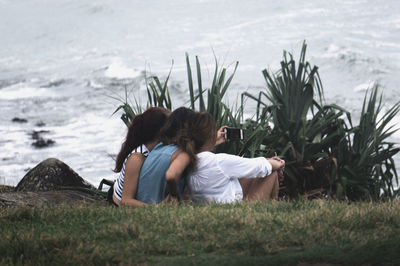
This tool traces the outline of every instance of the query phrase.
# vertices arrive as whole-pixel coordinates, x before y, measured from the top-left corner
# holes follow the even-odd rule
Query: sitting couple
[[[277,157],[269,158],[260,157],[251,159],[223,153],[215,154],[211,152],[215,146],[226,141],[224,127],[217,130],[215,121],[209,113],[200,113],[184,107],[179,108],[172,112],[163,108],[151,107],[141,114],[136,116],[130,124],[126,138],[117,157],[115,171],[120,174],[114,185],[113,202],[118,205],[137,206],[144,206],[148,204],[179,200],[184,193],[185,187],[188,187],[191,197],[196,202],[209,202],[230,203],[246,199],[250,200],[277,199],[279,187],[278,172],[282,171],[285,165],[284,161]]]

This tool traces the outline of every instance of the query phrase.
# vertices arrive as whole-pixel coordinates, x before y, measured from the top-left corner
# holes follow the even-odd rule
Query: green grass
[[[400,202],[370,203],[362,202],[349,204],[332,201],[317,200],[311,201],[242,203],[234,205],[205,205],[201,206],[186,204],[179,206],[156,205],[140,209],[105,207],[94,205],[87,205],[73,208],[66,206],[42,209],[17,208],[0,210],[0,264],[55,265],[95,265],[117,264],[202,265],[296,265],[300,262],[315,263],[332,263],[350,265],[372,264],[387,265],[400,265]]]

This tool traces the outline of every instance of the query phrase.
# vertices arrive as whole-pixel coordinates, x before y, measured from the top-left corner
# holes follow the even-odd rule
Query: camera
[[[226,139],[231,140],[243,140],[244,138],[244,134],[243,129],[237,128],[227,127],[229,128],[225,128],[225,133],[226,131],[225,137]]]

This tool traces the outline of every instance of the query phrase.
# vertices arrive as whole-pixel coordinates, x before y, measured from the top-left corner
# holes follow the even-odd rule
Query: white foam
[[[0,99],[7,100],[23,99],[28,98],[46,96],[53,96],[54,93],[49,90],[45,88],[35,88],[24,83],[22,84],[17,84],[4,88],[0,90]]]
[[[362,92],[367,90],[372,87],[375,82],[373,81],[368,81],[368,82],[360,84],[353,88],[353,91],[356,92]]]
[[[93,80],[91,80],[88,82],[88,86],[89,86],[96,89],[97,89],[105,87],[101,84]]]
[[[268,18],[263,18],[259,19],[255,19],[251,20],[241,23],[235,25],[228,28],[227,30],[243,30],[245,28],[252,26],[256,24],[260,24],[265,22]]]
[[[107,68],[105,71],[105,76],[107,77],[120,79],[133,78],[140,76],[141,72],[142,71],[135,70],[127,67],[121,60],[121,59],[116,58],[118,59],[113,59],[111,63]]]
[[[335,44],[330,44],[326,50],[321,56],[323,58],[338,58],[341,54],[345,54],[347,52],[345,47],[342,47]]]

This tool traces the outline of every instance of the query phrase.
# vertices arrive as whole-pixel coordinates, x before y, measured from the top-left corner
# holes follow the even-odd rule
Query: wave
[[[29,85],[25,83],[18,83],[1,89],[0,99],[5,100],[13,100],[29,98],[44,97],[54,96],[54,93],[52,91],[42,87],[37,88]]]
[[[41,88],[45,88],[58,87],[62,85],[67,83],[69,81],[65,79],[56,79],[58,80],[51,81],[44,85],[40,86]]]
[[[110,65],[106,68],[105,73],[104,73],[106,77],[119,79],[123,79],[136,78],[142,75],[142,71],[137,70],[129,68],[123,63],[121,59],[113,59]]]
[[[344,46],[339,46],[335,44],[330,44],[325,50],[325,52],[322,56],[322,58],[330,59],[334,59],[340,61],[345,65],[352,70],[358,70],[372,74],[378,75],[381,74],[386,74],[392,71],[392,67],[384,60],[379,57],[375,56],[374,57],[370,56],[364,52],[358,51],[354,51],[354,49],[351,49]]]

